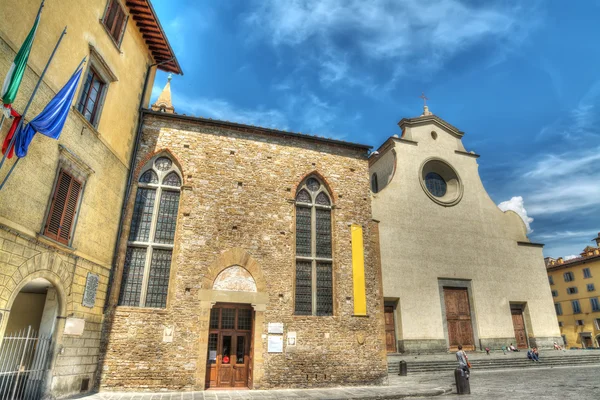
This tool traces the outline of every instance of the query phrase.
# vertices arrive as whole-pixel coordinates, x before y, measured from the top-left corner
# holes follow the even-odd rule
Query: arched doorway
[[[256,282],[248,270],[238,265],[233,265],[221,271],[214,281],[212,290],[216,292],[223,301],[216,302],[210,311],[206,388],[248,387],[252,372],[253,342],[254,310],[251,303],[244,303],[245,294],[255,294],[257,290]]]
[[[0,398],[15,399],[39,399],[45,390],[45,385],[50,363],[54,333],[60,306],[58,293],[50,281],[44,278],[35,278],[24,285],[16,295],[10,307],[10,312],[0,348]]]

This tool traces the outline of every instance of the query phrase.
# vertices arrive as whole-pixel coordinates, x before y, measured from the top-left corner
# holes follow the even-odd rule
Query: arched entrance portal
[[[250,303],[243,303],[246,293],[256,293],[257,289],[256,282],[250,273],[244,268],[238,265],[233,265],[221,271],[214,281],[212,289],[225,301],[216,303],[212,308],[210,313],[208,347],[206,388],[247,387],[251,373],[253,346],[254,311]]]
[[[52,283],[44,278],[35,278],[24,285],[14,298],[11,307],[0,349],[0,399],[39,399],[44,391],[52,352],[52,337],[56,328],[56,323],[59,310],[59,300],[57,292]]]

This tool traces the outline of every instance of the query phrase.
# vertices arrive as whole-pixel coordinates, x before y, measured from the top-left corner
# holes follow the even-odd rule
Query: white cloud
[[[517,213],[522,219],[526,226],[528,234],[534,232],[529,225],[535,220],[528,216],[527,210],[525,209],[524,204],[523,197],[519,196],[513,197],[507,201],[501,202],[498,206],[502,211],[506,211],[511,210]]]
[[[580,258],[579,257],[578,255],[567,255],[569,256],[565,256],[564,259],[566,261],[571,260],[576,258]]]
[[[565,239],[578,238],[582,241],[589,240],[590,237],[595,236],[597,232],[594,230],[572,231],[566,230],[568,231],[558,231],[550,233],[544,234],[538,234],[537,238],[545,240],[556,241],[564,241]]]
[[[275,46],[288,46],[293,47],[308,43],[321,61],[321,80],[328,83],[356,84],[351,79],[354,65],[349,61],[359,59],[374,63],[388,62],[390,76],[383,77],[385,82],[395,81],[400,74],[411,72],[422,76],[438,70],[448,59],[462,51],[489,39],[495,41],[489,45],[500,44],[495,54],[507,51],[524,38],[529,30],[536,25],[536,14],[522,9],[523,4],[509,5],[505,2],[494,5],[484,5],[466,4],[457,0],[405,0],[399,1],[375,0],[371,1],[357,0],[261,0],[255,9],[246,19],[256,34],[268,39]],[[352,45],[339,38],[351,38]],[[306,52],[302,52],[302,58],[306,57]]]
[[[234,122],[251,125],[284,130],[288,129],[288,122],[286,117],[281,111],[274,109],[267,109],[259,107],[256,109],[247,109],[236,106],[225,100],[212,98],[198,97],[189,99],[184,96],[173,94],[173,103],[178,113],[186,113],[195,116]]]

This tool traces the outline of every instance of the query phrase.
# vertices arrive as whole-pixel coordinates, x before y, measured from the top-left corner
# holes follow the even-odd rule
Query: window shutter
[[[49,214],[47,220],[46,229],[44,234],[48,237],[61,243],[68,244],[71,236],[71,232],[77,208],[80,193],[82,185],[66,172],[61,170],[56,185]]]
[[[124,35],[124,34],[129,17],[129,15],[128,14],[125,18],[120,30],[118,38],[118,44],[120,48]]]

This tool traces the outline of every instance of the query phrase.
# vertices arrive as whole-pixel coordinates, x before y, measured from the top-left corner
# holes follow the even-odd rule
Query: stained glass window
[[[139,305],[139,301],[142,287],[143,274],[146,255],[146,248],[128,247],[126,254],[119,300],[119,305],[135,306]]]
[[[296,269],[295,292],[295,315],[317,315],[322,316],[333,315],[332,241],[331,200],[325,186],[316,177],[309,177],[299,188],[296,198]]]
[[[169,157],[159,157],[150,161],[145,172],[140,176],[133,209],[129,238],[130,246],[127,251],[119,300],[119,305],[162,308],[166,307],[174,238],[176,228],[181,182],[180,173]]]
[[[317,288],[316,292],[317,298],[317,315],[328,316],[333,314],[333,288],[331,263],[325,262],[317,262],[317,275],[316,284]]]
[[[178,176],[176,172],[171,172],[164,178],[163,183],[164,185],[177,187],[181,186],[181,181],[179,175]]]
[[[158,249],[153,249],[148,280],[147,292],[145,304],[146,307],[166,307],[167,290],[168,288],[171,260],[172,250]]]
[[[178,208],[180,193],[175,191],[163,191],[161,196],[156,226],[155,242],[160,243],[166,243],[173,244],[173,241],[175,233],[176,223]]]
[[[445,181],[438,173],[431,172],[426,175],[425,179],[425,183],[428,190],[431,194],[437,197],[442,197],[446,194],[447,186]]]
[[[144,173],[140,176],[139,182],[144,183],[148,183],[157,184],[158,182],[158,178],[156,174],[153,170],[149,170]]]
[[[298,315],[312,315],[312,262],[308,261],[297,261],[296,266],[296,276],[295,299],[295,313]]]
[[[138,188],[135,201],[134,208],[129,237],[129,241],[139,241],[144,242],[148,241],[150,232],[156,193],[156,189]]]
[[[165,157],[159,157],[155,162],[155,167],[160,171],[164,172],[170,170],[172,166],[172,162],[169,158]]]

